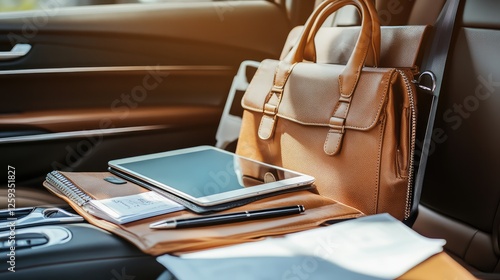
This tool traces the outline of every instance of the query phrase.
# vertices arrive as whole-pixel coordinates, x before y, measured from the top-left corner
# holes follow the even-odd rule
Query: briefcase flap
[[[303,125],[329,127],[331,116],[340,98],[339,77],[345,65],[310,63],[304,62],[295,65],[284,88],[281,101],[276,116]],[[354,92],[350,110],[345,122],[345,129],[362,130],[368,130],[376,124],[387,96],[391,83],[395,83],[397,76],[394,69],[365,67],[360,76],[359,81]],[[273,84],[274,73],[279,62],[275,60],[264,60],[261,64],[247,90],[242,101],[242,105],[245,109],[255,112],[264,113],[264,107]]]

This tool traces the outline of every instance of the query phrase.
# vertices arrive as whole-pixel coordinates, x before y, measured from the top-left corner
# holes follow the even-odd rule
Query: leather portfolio
[[[124,224],[116,224],[89,214],[84,207],[85,202],[71,198],[46,180],[43,185],[49,190],[64,200],[80,215],[92,224],[119,236],[134,244],[144,252],[153,255],[159,255],[167,253],[180,253],[257,240],[269,236],[273,236],[315,228],[330,220],[355,218],[362,215],[359,211],[330,199],[305,190],[283,194],[259,200],[243,206],[220,212],[221,213],[255,210],[294,205],[304,205],[306,210],[303,214],[282,217],[195,228],[164,230],[150,229],[149,225],[154,222],[170,218],[181,218],[196,217],[201,216],[186,210],[165,214]],[[59,172],[66,182],[65,184],[82,192],[91,199],[104,199],[147,192],[148,190],[131,182],[124,184],[113,184],[103,179],[113,175],[107,172],[95,173]]]

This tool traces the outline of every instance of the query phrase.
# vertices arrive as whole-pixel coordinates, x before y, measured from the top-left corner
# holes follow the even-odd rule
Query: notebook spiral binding
[[[84,205],[93,199],[85,193],[70,181],[63,175],[57,171],[52,171],[47,175],[46,180],[74,202],[80,206]]]

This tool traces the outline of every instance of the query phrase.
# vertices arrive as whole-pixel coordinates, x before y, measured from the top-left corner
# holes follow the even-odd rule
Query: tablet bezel
[[[312,184],[314,180],[314,177],[284,168],[264,163],[210,146],[199,146],[195,147],[146,155],[108,161],[108,167],[145,182],[199,205],[204,206],[212,206],[233,201],[254,197],[265,194],[299,187]],[[207,150],[211,149],[218,152],[229,154],[236,157],[254,162],[261,165],[296,174],[296,177],[263,184],[241,189],[228,191],[221,193],[196,198],[171,186],[162,183],[147,177],[141,174],[122,166],[124,164],[133,163],[141,161],[159,158],[167,156],[171,156]]]

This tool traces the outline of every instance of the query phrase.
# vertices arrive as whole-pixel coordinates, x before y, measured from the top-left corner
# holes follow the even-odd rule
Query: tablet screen
[[[198,198],[222,193],[226,192],[300,176],[301,174],[286,170],[262,164],[258,162],[239,157],[229,153],[223,152],[213,149],[207,149],[165,156],[118,164],[119,167],[124,168],[142,177],[146,177],[160,183],[185,193],[193,197]]]

